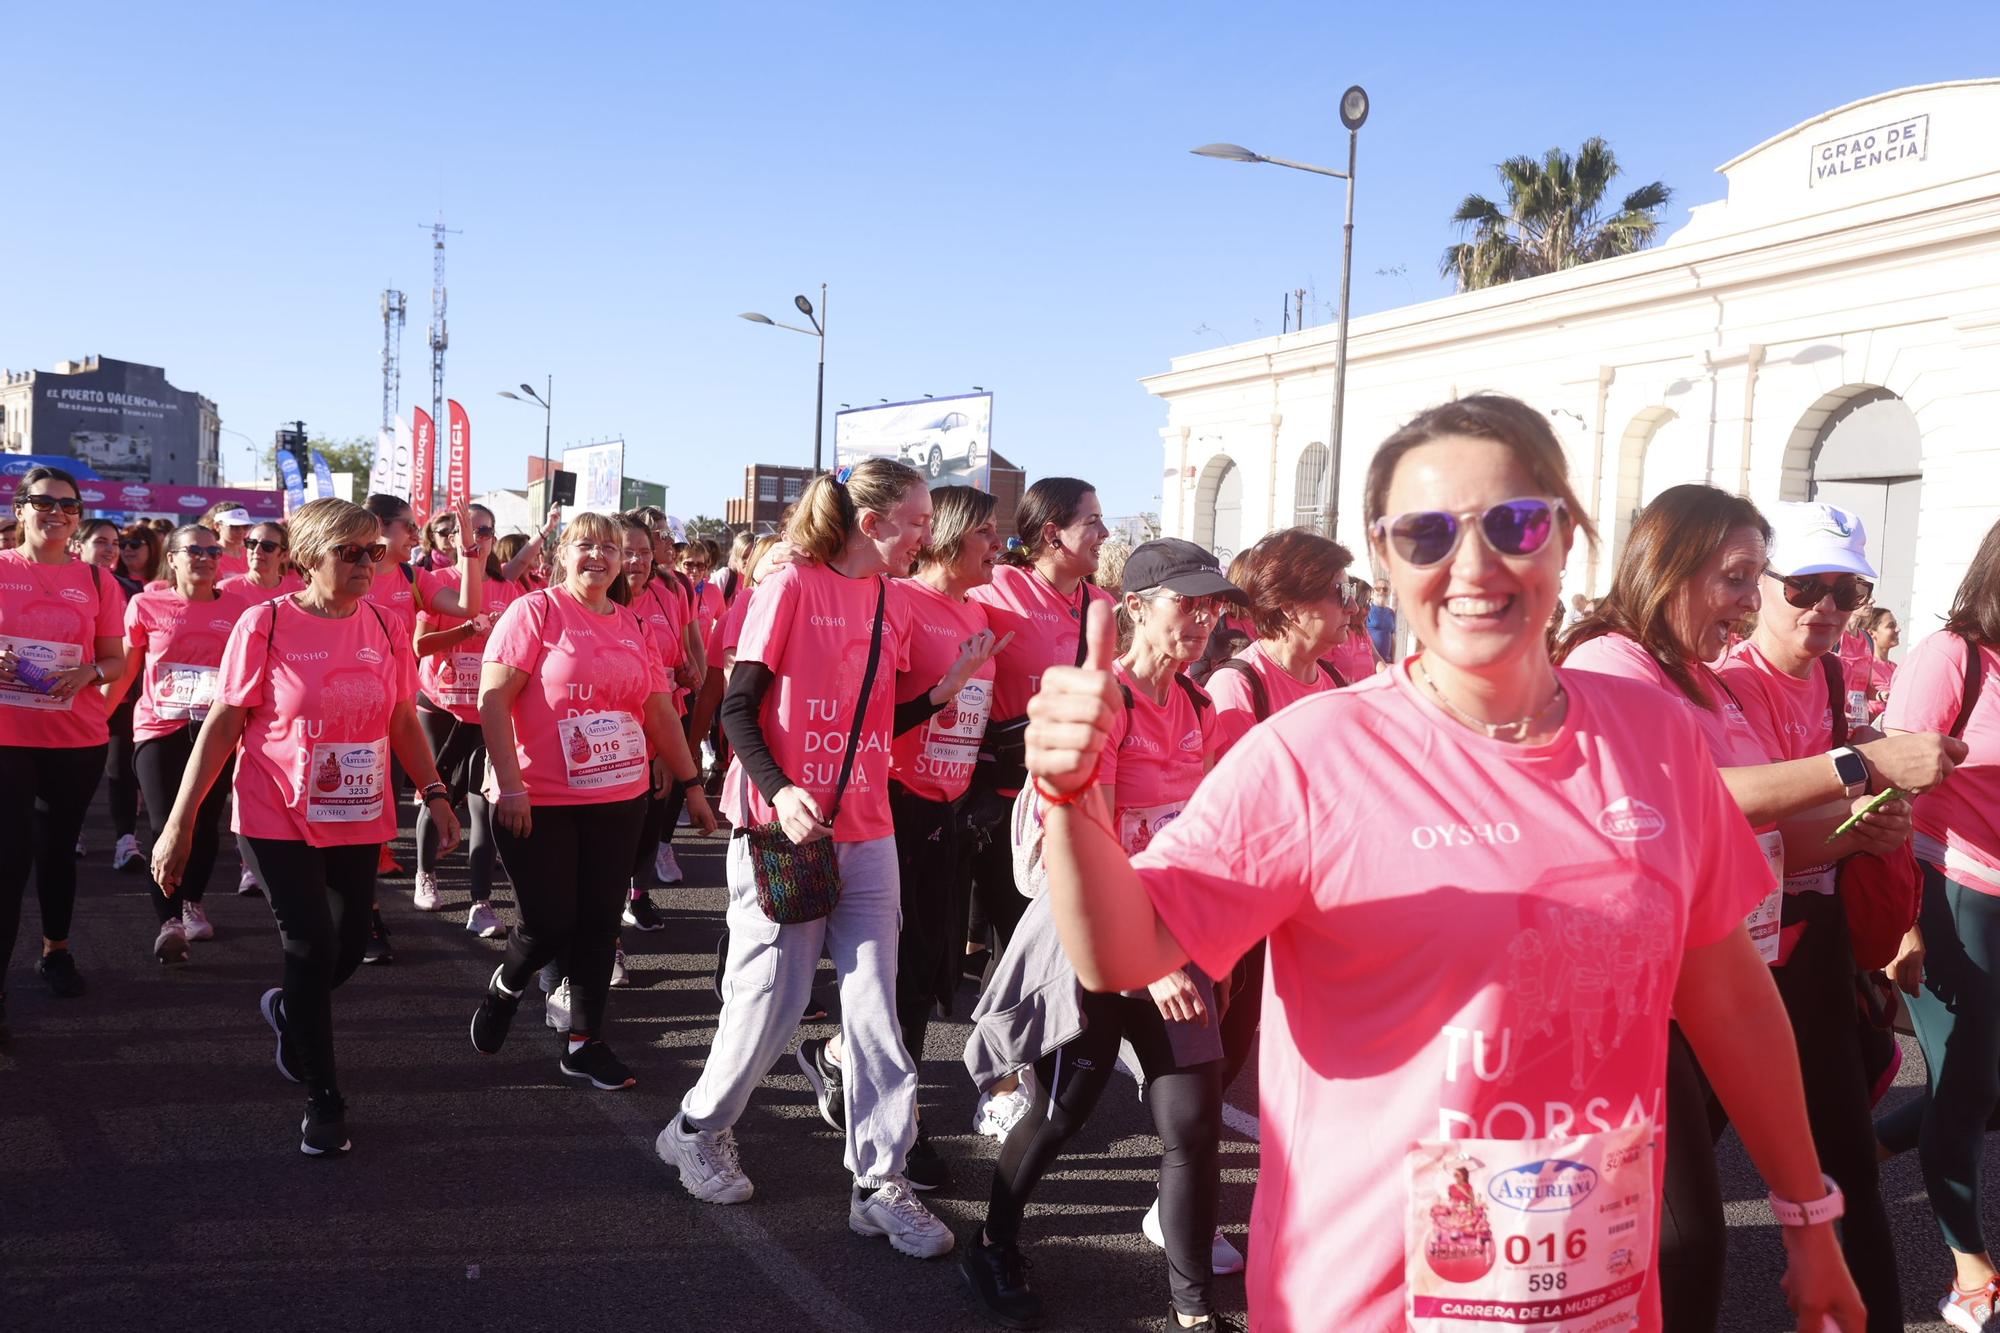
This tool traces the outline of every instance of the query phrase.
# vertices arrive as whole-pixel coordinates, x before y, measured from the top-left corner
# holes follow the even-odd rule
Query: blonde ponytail
[[[923,477],[914,469],[890,458],[869,458],[859,464],[817,477],[803,491],[785,533],[790,542],[825,565],[832,562],[843,552],[864,511],[886,516],[914,487],[925,485]]]

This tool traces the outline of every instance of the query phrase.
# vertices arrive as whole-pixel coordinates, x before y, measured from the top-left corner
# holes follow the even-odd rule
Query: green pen
[[[1904,794],[1894,787],[1890,787],[1870,800],[1862,809],[1856,812],[1824,840],[1830,844],[1846,834],[1858,825],[1865,816],[1878,810],[1889,801],[1901,798]]]

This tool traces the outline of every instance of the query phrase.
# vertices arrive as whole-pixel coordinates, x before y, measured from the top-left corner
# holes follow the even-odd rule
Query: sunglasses
[[[475,537],[481,540],[488,539],[494,536],[495,530],[492,526],[478,526],[473,529]],[[446,525],[437,530],[440,537],[451,537],[456,535],[457,529],[455,525]]]
[[[1155,595],[1154,600],[1171,601],[1185,615],[1193,619],[1215,621],[1225,612],[1221,598],[1187,596],[1170,591],[1162,591]]]
[[[378,542],[370,545],[363,545],[356,543],[348,543],[331,548],[331,553],[344,564],[357,565],[365,562],[371,564],[379,563],[385,556],[388,548],[385,543]]]
[[[17,505],[24,503],[33,508],[36,512],[45,514],[59,509],[64,515],[75,516],[82,512],[83,505],[80,499],[72,497],[61,497],[44,494],[30,494],[17,500]]]
[[[1501,502],[1481,512],[1414,511],[1375,521],[1373,533],[1391,547],[1404,562],[1416,568],[1433,567],[1451,558],[1458,548],[1469,521],[1474,519],[1489,549],[1504,557],[1526,557],[1542,550],[1554,532],[1556,514],[1567,512],[1563,501],[1526,497]]]
[[[254,550],[262,554],[268,555],[284,552],[287,548],[283,542],[270,539],[246,540],[245,546],[247,550]]]
[[[222,557],[226,549],[220,545],[196,545],[190,544],[176,548],[176,553],[184,555],[191,559],[196,558],[218,559]]]
[[[1795,609],[1810,610],[1830,595],[1839,611],[1851,612],[1873,596],[1873,582],[1854,574],[1840,574],[1832,585],[1821,583],[1823,574],[1780,576],[1767,568],[1764,573],[1782,585],[1784,600]]]
[[[118,541],[119,550],[129,552],[147,550],[149,545],[145,540],[136,538],[125,538]]]

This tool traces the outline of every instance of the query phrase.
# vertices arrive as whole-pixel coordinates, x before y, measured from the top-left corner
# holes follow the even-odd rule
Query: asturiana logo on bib
[[[1488,1185],[1489,1196],[1497,1203],[1522,1212],[1539,1213],[1571,1211],[1594,1191],[1598,1183],[1598,1172],[1588,1164],[1566,1159],[1548,1159],[1523,1165],[1498,1173]]]
[[[1613,839],[1631,842],[1651,840],[1660,836],[1666,829],[1666,819],[1657,809],[1642,800],[1630,796],[1617,799],[1603,810],[1597,822],[1600,832]]]

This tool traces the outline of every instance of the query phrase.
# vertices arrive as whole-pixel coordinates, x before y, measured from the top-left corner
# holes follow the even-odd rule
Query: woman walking
[[[110,688],[102,687],[112,704],[108,720],[110,732],[106,759],[105,778],[115,839],[111,863],[113,870],[130,872],[144,869],[144,861],[135,836],[141,788],[135,770],[132,700],[116,701]],[[122,536],[117,525],[106,518],[83,519],[71,544],[75,558],[100,569],[117,581],[128,602],[152,580],[134,581],[127,575],[121,551]],[[75,848],[79,858],[86,850],[80,837]]]

